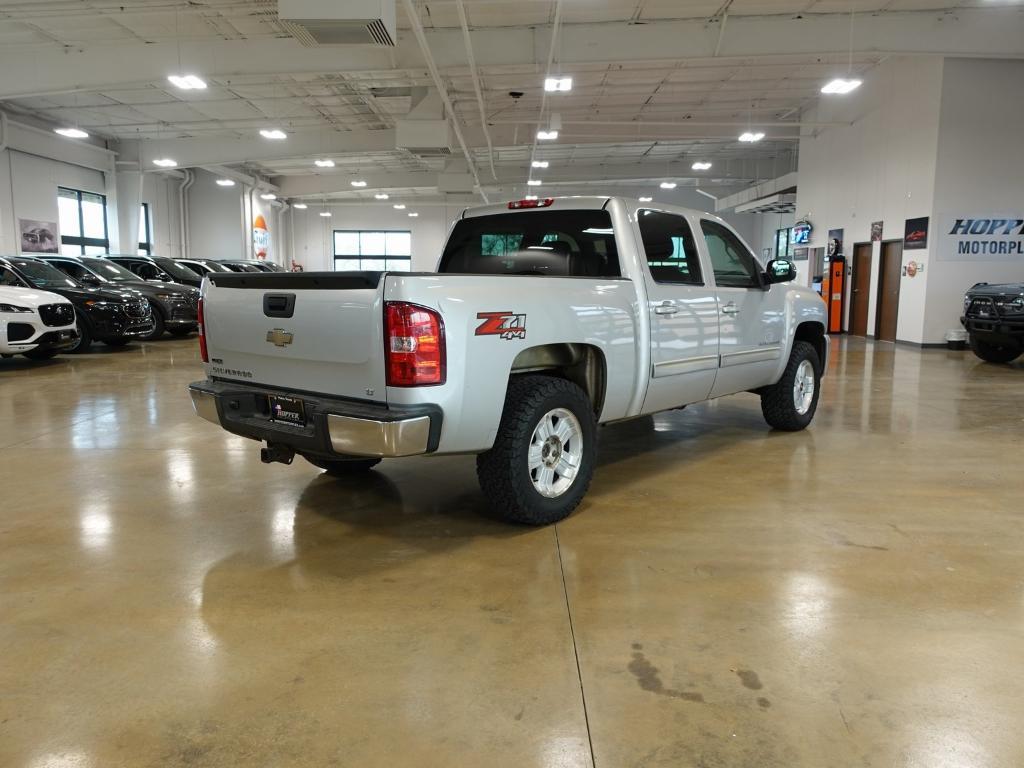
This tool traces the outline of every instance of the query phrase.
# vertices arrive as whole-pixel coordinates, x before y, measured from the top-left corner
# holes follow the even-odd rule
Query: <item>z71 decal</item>
[[[477,314],[477,319],[484,321],[476,328],[475,335],[480,336],[490,336],[495,335],[507,340],[526,338],[526,315],[507,311],[505,312],[482,312]]]

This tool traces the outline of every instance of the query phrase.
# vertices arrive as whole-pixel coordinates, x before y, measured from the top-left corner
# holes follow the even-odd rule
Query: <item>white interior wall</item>
[[[248,189],[239,183],[230,188],[216,185],[217,176],[201,169],[195,169],[193,185],[187,190],[187,201],[189,217],[189,255],[193,258],[223,260],[249,258],[247,251],[248,231],[243,225],[242,210],[242,201]]]
[[[179,207],[178,188],[181,180],[159,173],[146,173],[143,178],[142,201],[149,205],[152,231],[153,254],[159,256],[176,257],[180,255],[180,244]],[[130,249],[123,245],[124,250]]]

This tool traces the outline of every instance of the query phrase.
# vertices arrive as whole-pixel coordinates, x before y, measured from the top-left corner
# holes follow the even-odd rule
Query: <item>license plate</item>
[[[302,426],[305,424],[304,404],[302,400],[295,398],[280,396],[269,396],[270,415],[272,420],[279,422]]]

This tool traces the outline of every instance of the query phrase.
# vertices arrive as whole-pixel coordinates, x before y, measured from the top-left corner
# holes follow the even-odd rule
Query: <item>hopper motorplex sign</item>
[[[976,261],[980,262],[1024,260],[1024,211],[1013,214],[945,214],[937,217],[937,226],[933,225],[933,232],[937,237],[936,258],[941,261]]]

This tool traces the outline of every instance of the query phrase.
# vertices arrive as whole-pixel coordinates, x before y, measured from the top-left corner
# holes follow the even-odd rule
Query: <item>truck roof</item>
[[[563,197],[540,197],[536,206],[510,209],[510,204],[518,201],[508,201],[466,208],[459,218],[466,218],[507,213],[511,211],[527,213],[540,210],[598,210],[606,208],[612,200],[621,201],[629,210],[646,209],[666,211],[712,219],[729,226],[721,217],[714,213],[658,202],[642,202],[637,199],[618,196],[565,196]]]

